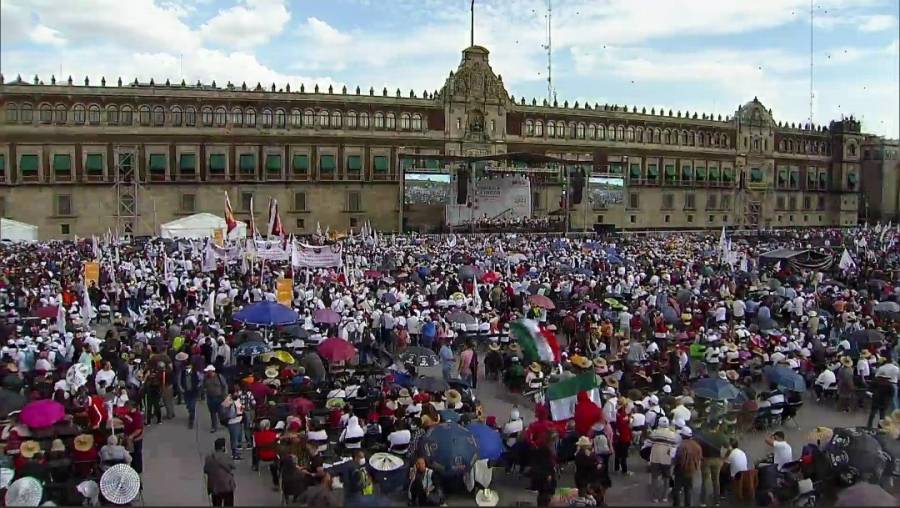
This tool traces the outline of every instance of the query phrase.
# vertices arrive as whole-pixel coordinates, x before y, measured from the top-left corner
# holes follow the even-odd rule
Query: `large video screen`
[[[592,205],[596,208],[607,207],[621,205],[624,201],[624,179],[620,177],[601,177],[593,176],[589,178],[589,198]]]
[[[404,200],[406,204],[432,205],[449,203],[450,195],[450,182],[451,178],[449,174],[423,173],[405,173],[404,177],[405,181],[405,195]]]

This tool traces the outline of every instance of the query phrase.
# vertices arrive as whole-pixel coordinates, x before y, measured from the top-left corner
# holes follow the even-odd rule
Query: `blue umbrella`
[[[741,392],[733,385],[727,381],[719,378],[705,378],[696,382],[693,386],[694,395],[698,397],[705,398],[718,401],[722,401],[734,399],[740,396]]]
[[[763,372],[768,381],[775,384],[784,389],[799,392],[806,392],[806,384],[804,378],[792,369],[784,366],[767,366],[763,368]]]
[[[478,448],[478,453],[479,459],[487,459],[492,460],[499,459],[503,453],[503,445],[502,438],[499,431],[481,422],[472,422],[466,427],[472,434],[475,438]]]
[[[460,415],[455,410],[449,409],[445,409],[438,412],[440,416],[442,422],[459,423],[460,419]]]
[[[256,356],[268,352],[272,350],[271,346],[265,342],[257,340],[252,340],[239,344],[234,351],[237,356]]]
[[[433,426],[428,430],[421,441],[420,452],[430,467],[446,477],[455,477],[467,473],[474,465],[478,458],[478,446],[472,433],[457,423],[442,423]]]
[[[235,313],[233,317],[236,321],[263,326],[276,326],[293,324],[299,322],[299,315],[293,310],[283,305],[273,302],[263,301],[248,306]]]

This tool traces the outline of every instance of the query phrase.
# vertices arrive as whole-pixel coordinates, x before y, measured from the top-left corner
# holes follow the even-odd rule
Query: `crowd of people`
[[[0,338],[2,353],[4,467],[12,470],[3,488],[29,476],[43,484],[43,501],[71,504],[109,502],[96,487],[105,470],[122,463],[142,473],[143,426],[169,423],[184,404],[189,429],[209,420],[209,432],[226,429],[202,465],[212,504],[233,505],[237,467],[261,468],[286,501],[333,507],[360,497],[404,498],[413,506],[440,506],[448,496],[472,495],[479,506],[504,502],[502,489],[491,489],[490,466],[500,466],[509,482],[523,475],[540,505],[602,506],[624,477],[647,473],[652,501],[686,505],[749,502],[768,505],[810,496],[833,497],[855,482],[886,483],[899,468],[892,455],[900,427],[897,394],[899,233],[891,227],[868,228],[775,231],[727,239],[714,233],[548,239],[507,233],[452,237],[360,235],[342,240],[343,266],[310,268],[240,256],[209,261],[207,243],[156,239],[0,244]],[[865,412],[853,429],[818,427],[804,443],[788,443],[784,429],[802,413],[804,403],[832,406],[827,411]],[[294,322],[272,327],[246,319],[243,314],[277,298],[277,280],[292,279]],[[776,248],[807,249],[834,254],[833,264],[812,269],[790,261],[769,262],[762,254]],[[477,428],[494,433],[503,449],[485,459],[480,434],[476,453],[438,437]],[[885,460],[877,469],[835,449],[840,443],[877,437]],[[31,403],[57,402],[60,411],[51,423],[29,424]],[[772,456],[751,457],[748,431],[761,430]],[[484,397],[487,382],[516,402],[512,409]],[[96,261],[101,269],[97,282],[85,281],[84,262]],[[556,391],[579,384],[570,406],[560,403]]]

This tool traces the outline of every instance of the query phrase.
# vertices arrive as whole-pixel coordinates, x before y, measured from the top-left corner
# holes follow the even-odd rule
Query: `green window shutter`
[[[281,155],[277,154],[269,154],[266,158],[266,170],[269,172],[280,172],[282,169],[282,164]]]
[[[294,172],[307,172],[309,169],[309,160],[308,155],[302,154],[297,154],[293,156],[292,165]]]
[[[217,173],[225,173],[226,159],[225,154],[211,154],[209,157],[209,168],[210,172]]]
[[[848,173],[847,177],[850,184],[856,184],[858,180],[858,175],[854,172],[850,172],[852,173]]]
[[[162,154],[151,154],[149,158],[149,168],[151,172],[164,172],[166,168],[166,155]]]
[[[362,169],[361,156],[357,155],[352,155],[348,157],[347,164],[347,169],[350,171],[359,171]]]
[[[813,188],[816,186],[817,180],[816,176],[816,172],[807,170],[807,188]]]
[[[415,162],[413,159],[409,158],[401,158],[399,159],[400,167],[403,171],[407,171],[415,167]]]
[[[695,170],[695,180],[699,182],[702,182],[706,180],[707,172],[706,173],[706,168],[703,166],[698,166]]]
[[[787,171],[783,169],[779,169],[781,170],[778,170],[778,184],[781,186],[785,185],[787,178]]]
[[[682,179],[688,181],[693,179],[693,174],[692,167],[688,165],[683,165],[682,168]]]
[[[428,159],[425,163],[425,167],[429,169],[440,169],[441,161],[437,159]]]
[[[55,154],[53,160],[53,168],[55,172],[71,172],[71,156],[68,154]]]
[[[658,177],[658,168],[656,164],[649,164],[647,168],[647,172],[648,178],[654,179]]]
[[[725,182],[729,182],[733,181],[733,169],[731,168],[724,168],[722,174],[723,172],[723,176],[722,180]]]
[[[320,158],[320,170],[323,172],[333,172],[336,168],[335,155],[322,155]]]
[[[623,170],[622,163],[615,162],[610,165],[610,172],[613,174],[617,175],[622,174]]]
[[[828,186],[828,176],[827,172],[823,172],[819,173],[819,184],[821,189],[826,189]]]
[[[255,154],[241,154],[239,161],[239,168],[240,172],[245,173],[254,173],[256,170]]]
[[[386,156],[374,156],[374,170],[377,172],[388,172],[388,161]]]
[[[6,167],[5,166],[5,154],[0,154],[0,174],[5,174]]]
[[[666,178],[672,180],[676,179],[676,175],[675,166],[673,165],[665,165],[665,174]]]
[[[630,164],[630,178],[635,179],[639,179],[641,175],[640,166],[640,164],[635,163],[631,163],[633,164]]]
[[[789,177],[790,187],[794,188],[799,186],[799,172],[792,171]]]
[[[38,156],[33,154],[27,154],[25,155],[21,155],[20,160],[19,167],[20,171],[24,174],[34,173],[36,174],[38,170]]]
[[[180,171],[188,173],[194,172],[196,169],[196,155],[192,153],[182,153],[180,156],[179,167]]]
[[[750,173],[750,177],[751,183],[760,183],[763,181],[763,177],[762,172],[760,168],[751,168]]]
[[[718,167],[714,166],[710,166],[709,169],[708,176],[709,174],[709,181],[715,181],[715,182],[719,181],[720,177],[720,172]]]
[[[87,155],[85,165],[86,172],[90,174],[102,173],[103,169],[103,158],[102,154],[97,154],[93,153]]]

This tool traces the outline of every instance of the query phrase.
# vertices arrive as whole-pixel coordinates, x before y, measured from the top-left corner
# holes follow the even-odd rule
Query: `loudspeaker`
[[[459,170],[457,173],[457,204],[466,204],[468,201],[468,194],[469,174],[469,170]]]
[[[584,169],[580,169],[571,177],[572,191],[572,199],[571,203],[574,205],[578,205],[582,203],[583,199],[583,192],[586,180]]]

